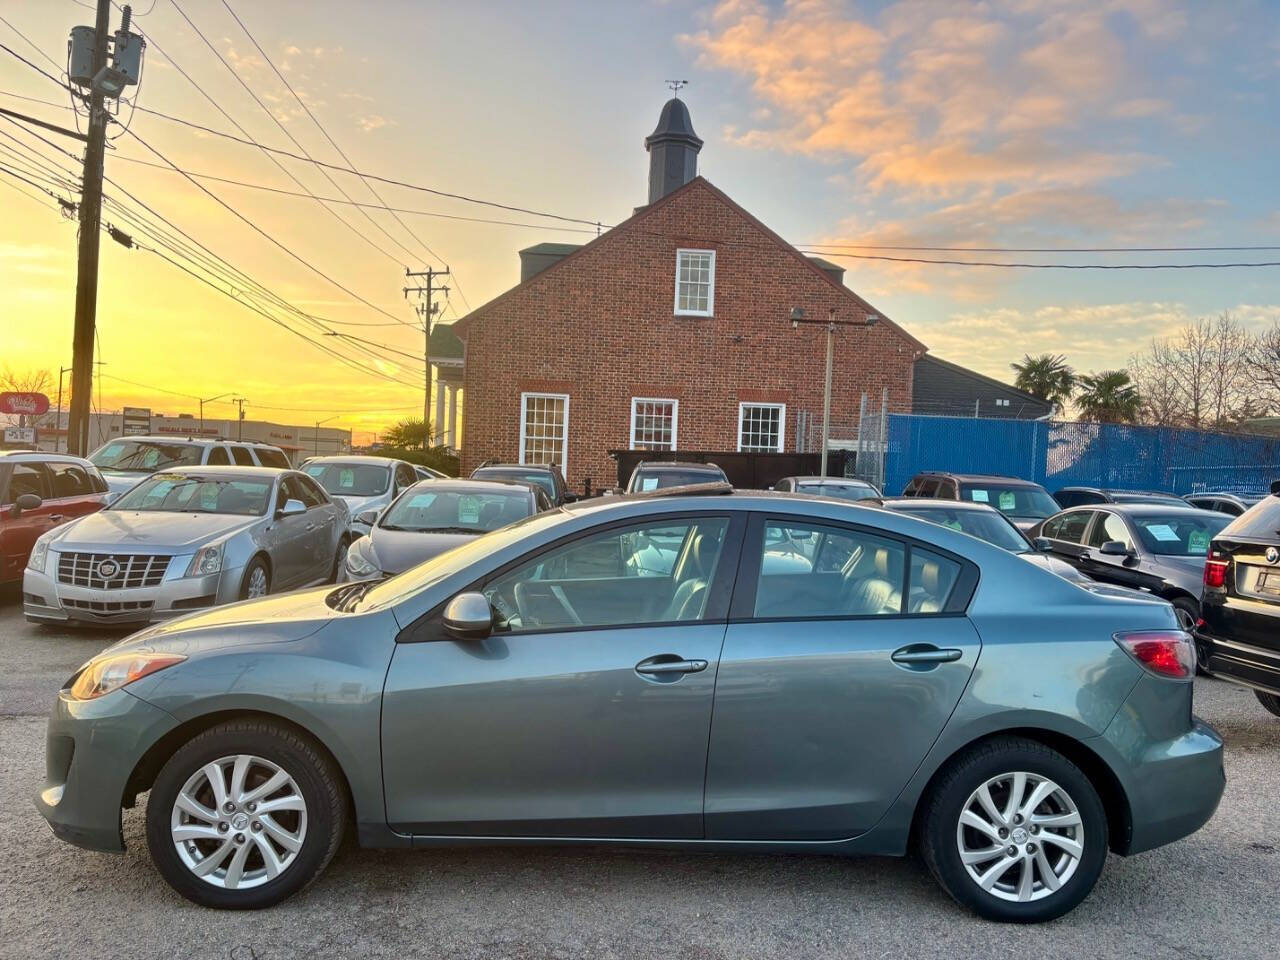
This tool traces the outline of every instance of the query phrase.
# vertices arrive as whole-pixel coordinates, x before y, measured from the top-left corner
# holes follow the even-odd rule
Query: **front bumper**
[[[98,589],[59,583],[49,571],[56,570],[56,560],[52,556],[44,571],[26,569],[23,579],[23,612],[28,621],[53,624],[81,624],[111,627],[121,625],[144,624],[172,618],[236,599],[242,568],[224,568],[220,573],[197,577],[173,577],[168,573],[161,583],[153,587]],[[177,557],[178,566],[183,566],[191,557]]]
[[[1225,788],[1222,738],[1212,726],[1190,713],[1190,692],[1186,699],[1168,696],[1163,686],[1173,682],[1150,676],[1143,676],[1102,736],[1087,742],[1103,755],[1120,779],[1128,800],[1130,832],[1128,837],[1112,837],[1114,847],[1122,854],[1140,853],[1186,837],[1207,823],[1217,808]]]
[[[93,701],[75,701],[62,690],[48,723],[46,746],[46,776],[33,801],[58,838],[82,848],[111,852],[124,851],[120,813],[127,783],[140,758],[159,738],[177,726],[177,721],[169,714],[120,689]]]

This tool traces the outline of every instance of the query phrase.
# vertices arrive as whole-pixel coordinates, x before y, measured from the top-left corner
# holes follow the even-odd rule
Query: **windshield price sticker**
[[[1154,524],[1147,527],[1148,532],[1159,541],[1166,542],[1175,542],[1180,539],[1177,533],[1167,524]]]
[[[658,477],[645,477],[641,479],[641,491],[648,491],[657,489],[658,483]]]
[[[999,501],[998,505],[1000,510],[1005,511],[1014,509],[1016,505],[1016,498],[1014,493],[1008,491],[999,493]]]
[[[973,502],[988,503],[989,501],[989,493],[985,490],[976,489],[971,491],[971,498]]]
[[[479,522],[480,504],[479,499],[472,497],[463,497],[459,499],[459,522],[466,524],[473,524]]]
[[[355,483],[355,471],[348,468],[346,469],[341,469],[339,475],[339,483],[342,488],[347,489],[354,487]]]
[[[437,495],[433,493],[419,493],[410,498],[408,505],[409,509],[424,509],[430,506],[435,500]]]

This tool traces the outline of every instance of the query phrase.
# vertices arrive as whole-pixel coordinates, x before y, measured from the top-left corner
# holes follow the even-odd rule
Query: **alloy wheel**
[[[247,591],[247,598],[252,599],[260,598],[267,595],[268,585],[267,575],[265,569],[260,566],[256,566],[250,573]]]
[[[965,872],[982,890],[1000,899],[1013,902],[1037,901],[1053,895],[1074,876],[1084,851],[1084,825],[1075,803],[1061,786],[1046,777],[1026,772],[1014,772],[992,777],[972,792],[964,805],[956,827],[956,843]]]
[[[193,875],[214,886],[229,890],[253,888],[275,879],[295,863],[305,840],[307,828],[307,806],[295,779],[277,764],[257,756],[242,754],[224,757],[204,765],[188,778],[174,801],[170,819],[170,834],[180,859]]]

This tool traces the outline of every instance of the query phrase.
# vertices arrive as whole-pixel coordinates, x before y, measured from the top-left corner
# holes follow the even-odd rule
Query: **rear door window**
[[[263,466],[282,469],[287,469],[290,465],[286,456],[279,450],[273,447],[267,446],[253,448],[256,454],[259,462]]]
[[[1118,515],[1108,512],[1099,514],[1098,520],[1094,525],[1089,537],[1089,546],[1099,548],[1106,542],[1118,541],[1124,544],[1126,548],[1132,548],[1132,538],[1125,523]]]
[[[961,573],[961,564],[955,560],[921,548],[913,546],[910,552],[910,575],[907,602],[907,612],[911,614],[926,614],[943,612]]]
[[[207,465],[229,465],[230,461],[226,449],[221,446],[215,446],[210,448],[207,461]]]
[[[799,521],[770,519],[764,522],[761,561],[756,590],[754,616],[758,618],[784,619],[890,615],[902,614],[906,547],[903,543],[854,529]]]
[[[1078,544],[1082,542],[1090,520],[1093,515],[1093,511],[1074,511],[1053,518],[1046,522],[1042,530],[1043,535],[1051,539]]]
[[[241,446],[231,446],[230,451],[236,465],[245,466],[256,466],[253,456],[248,448]]]

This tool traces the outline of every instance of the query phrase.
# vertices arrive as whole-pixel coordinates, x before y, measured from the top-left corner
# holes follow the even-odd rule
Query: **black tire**
[[[200,905],[222,909],[258,909],[274,905],[304,888],[322,873],[342,842],[347,816],[346,791],[339,771],[327,754],[308,737],[261,719],[226,722],[205,731],[177,750],[161,770],[151,790],[146,811],[147,844],[154,864],[167,883],[182,896]],[[292,777],[306,805],[306,827],[301,846],[277,877],[259,885],[235,890],[216,885],[196,876],[180,856],[170,830],[175,800],[185,784],[202,767],[216,760],[247,753],[276,765]]]
[[[349,548],[350,542],[350,538],[344,534],[340,539],[337,551],[336,551],[332,568],[329,580],[330,583],[336,583],[342,572],[342,568],[345,562],[346,553]]]
[[[1107,855],[1108,829],[1105,811],[1097,792],[1085,774],[1062,754],[1036,741],[1010,736],[982,742],[953,759],[923,800],[919,837],[922,856],[939,885],[958,903],[989,920],[1027,923],[1051,920],[1068,913],[1084,900],[1096,883]],[[1074,871],[1057,890],[1040,899],[1021,902],[1005,900],[981,888],[963,864],[957,842],[960,817],[972,793],[993,778],[1022,771],[1049,779],[1066,791],[1080,815],[1083,849]]]
[[[265,578],[266,587],[263,596],[269,595],[271,586],[271,567],[263,556],[257,556],[246,566],[239,592],[240,600],[250,599],[250,583],[256,571],[260,571]]]
[[[1200,606],[1198,602],[1186,597],[1179,597],[1170,601],[1178,617],[1179,627],[1192,635],[1196,654],[1196,671],[1198,675],[1213,676],[1204,666],[1208,660],[1208,652],[1206,644],[1196,636],[1195,625],[1200,618]]]
[[[1280,717],[1280,695],[1269,693],[1259,690],[1255,690],[1255,695],[1260,703],[1265,709],[1276,717]]]

